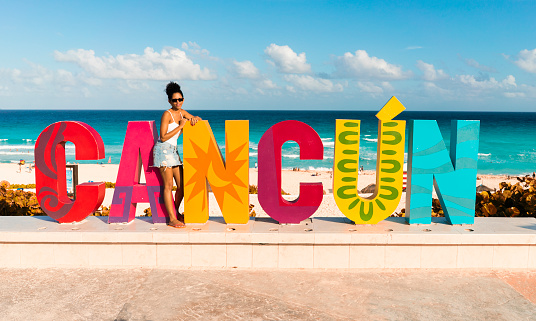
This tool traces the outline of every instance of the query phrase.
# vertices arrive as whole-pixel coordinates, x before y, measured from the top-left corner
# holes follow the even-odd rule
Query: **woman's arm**
[[[168,133],[168,126],[170,122],[171,117],[168,111],[164,112],[161,118],[160,131],[160,141],[164,142],[168,140],[176,134],[184,127],[185,121],[180,120],[182,121],[179,122],[179,126]]]
[[[191,122],[191,125],[195,125],[197,122],[202,120],[201,117],[198,116],[194,116],[187,112],[186,110],[182,109],[183,117]]]

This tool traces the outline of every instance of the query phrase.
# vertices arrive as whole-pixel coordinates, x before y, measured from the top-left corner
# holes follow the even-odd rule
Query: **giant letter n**
[[[201,121],[192,126],[188,122],[184,128],[183,148],[184,162],[185,223],[204,223],[209,219],[208,209],[209,211],[207,180],[218,203],[226,223],[237,224],[246,224],[249,220],[249,121],[243,120],[226,121],[225,162],[223,159],[208,121]]]
[[[451,129],[450,156],[447,150],[436,121],[428,120],[411,120],[409,128],[408,173],[408,185],[406,195],[406,214],[409,224],[431,224],[432,185],[434,186],[447,220],[452,224],[473,224],[475,212],[476,184],[479,137],[479,121],[452,121]]]

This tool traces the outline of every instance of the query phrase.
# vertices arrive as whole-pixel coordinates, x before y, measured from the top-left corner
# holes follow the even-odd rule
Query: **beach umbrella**
[[[362,188],[361,193],[374,193],[376,188],[376,185],[375,184],[371,184],[369,185],[363,189]]]
[[[482,185],[480,185],[476,188],[476,192],[480,192],[487,191],[487,192],[494,191],[494,189],[492,189],[486,186],[481,184]]]

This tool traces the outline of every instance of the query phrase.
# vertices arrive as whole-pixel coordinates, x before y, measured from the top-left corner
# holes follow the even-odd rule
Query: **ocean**
[[[324,145],[324,160],[299,160],[299,146],[293,142],[284,143],[282,151],[282,166],[286,169],[297,167],[304,169],[321,170],[331,170],[333,166],[335,119],[361,119],[360,166],[367,170],[374,170],[376,166],[377,124],[376,111],[315,111],[203,110],[189,110],[192,114],[200,116],[209,122],[223,155],[225,146],[225,120],[249,120],[250,134],[250,168],[257,162],[257,146],[262,135],[269,127],[278,122],[286,120],[299,120],[311,126],[320,136]],[[158,127],[163,110],[0,110],[0,163],[18,163],[20,159],[33,162],[34,158],[34,145],[40,133],[49,125],[58,121],[73,120],[85,122],[98,131],[104,141],[106,158],[98,161],[76,161],[74,157],[74,144],[68,143],[66,147],[66,156],[68,162],[91,163],[108,162],[109,157],[114,165],[119,163],[128,121],[145,120],[154,120]],[[428,119],[437,121],[443,135],[445,143],[449,146],[450,120],[481,120],[478,170],[478,174],[498,174],[519,175],[530,174],[536,170],[536,113],[523,113],[505,112],[501,113],[483,112],[427,112],[405,111],[396,119]]]

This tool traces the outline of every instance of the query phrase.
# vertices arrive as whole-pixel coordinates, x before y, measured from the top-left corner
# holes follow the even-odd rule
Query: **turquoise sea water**
[[[293,142],[284,143],[282,154],[283,168],[326,169],[332,170],[333,164],[335,119],[358,119],[362,121],[362,130],[360,148],[360,166],[372,170],[376,167],[377,122],[376,111],[249,111],[189,110],[192,114],[200,116],[209,122],[223,154],[225,139],[225,120],[249,120],[250,128],[250,168],[257,162],[257,145],[264,132],[275,123],[286,120],[297,120],[307,123],[318,133],[324,143],[324,160],[299,160],[299,146]],[[480,120],[481,125],[478,170],[479,174],[508,174],[512,175],[529,174],[536,170],[536,113],[492,113],[470,112],[417,112],[405,111],[396,119],[426,119],[437,120],[447,146],[449,146],[450,120]],[[54,122],[68,120],[73,120],[85,122],[97,130],[105,143],[106,158],[97,162],[107,162],[110,156],[113,164],[119,163],[128,121],[143,120],[154,120],[158,125],[163,110],[78,110],[74,111],[44,110],[20,111],[0,110],[0,163],[18,162],[22,159],[33,161],[34,144],[41,131]],[[74,162],[74,145],[68,144],[66,150],[67,161]],[[85,163],[95,163],[98,161],[85,161]]]

